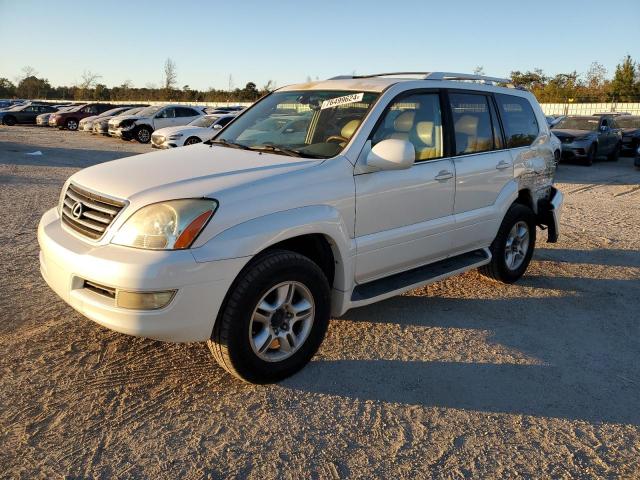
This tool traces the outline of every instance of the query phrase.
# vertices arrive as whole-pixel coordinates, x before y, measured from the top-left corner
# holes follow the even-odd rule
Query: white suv
[[[543,113],[531,92],[493,85],[507,80],[439,72],[348,77],[285,87],[269,94],[240,115],[212,141],[187,148],[150,153],[93,166],[74,174],[64,185],[58,207],[45,212],[38,229],[41,271],[49,286],[80,313],[117,332],[176,342],[207,341],[213,354],[224,369],[249,382],[274,382],[296,372],[311,359],[323,340],[330,316],[339,316],[350,310],[477,267],[487,276],[510,284],[523,276],[534,250],[537,225],[547,229],[547,241],[556,242],[563,195],[552,186],[555,166],[550,133]]]
[[[204,115],[204,107],[198,107],[179,105],[156,105],[147,107],[134,115],[118,116],[110,120],[108,124],[108,131],[109,135],[118,137],[128,140],[135,139],[141,143],[148,143],[151,139],[151,135],[155,130],[166,127],[185,125]]]

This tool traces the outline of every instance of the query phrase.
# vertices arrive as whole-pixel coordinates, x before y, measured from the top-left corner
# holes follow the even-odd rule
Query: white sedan
[[[178,126],[168,127],[157,130],[152,134],[151,141],[153,147],[166,149],[190,145],[207,141],[215,137],[220,130],[236,117],[237,113],[206,115],[197,119],[186,125],[182,126]]]

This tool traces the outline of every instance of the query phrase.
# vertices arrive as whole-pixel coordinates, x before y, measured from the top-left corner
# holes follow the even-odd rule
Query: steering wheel
[[[334,142],[339,143],[348,142],[348,139],[340,135],[332,135],[326,139],[325,143]]]

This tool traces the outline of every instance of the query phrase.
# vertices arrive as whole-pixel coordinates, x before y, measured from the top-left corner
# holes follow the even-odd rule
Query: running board
[[[484,248],[441,260],[437,262],[359,285],[354,288],[351,298],[351,307],[362,306],[400,294],[418,287],[433,283],[449,277],[478,267],[489,263],[491,259],[491,254],[488,249]]]

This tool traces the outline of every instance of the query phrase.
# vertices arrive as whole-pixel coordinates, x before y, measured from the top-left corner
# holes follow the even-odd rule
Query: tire
[[[77,131],[79,125],[77,120],[72,118],[70,119],[68,119],[65,123],[65,128],[68,130],[73,131]]]
[[[588,166],[592,166],[597,154],[597,146],[596,144],[592,144],[589,148],[587,155],[584,161],[584,165]]]
[[[525,272],[529,264],[535,248],[536,234],[536,219],[532,210],[521,204],[513,204],[509,209],[502,222],[497,235],[490,247],[492,258],[490,263],[479,268],[480,273],[490,278],[509,284],[518,280]],[[525,238],[520,238],[518,231],[526,226],[526,243],[525,248],[521,247],[525,242]],[[510,247],[519,249],[522,254],[514,256],[513,250],[507,251]],[[510,265],[507,254],[511,254],[510,258],[518,261]],[[514,231],[517,236],[514,238]]]
[[[14,126],[17,122],[16,118],[12,116],[7,116],[3,118],[3,123],[8,126]]]
[[[608,161],[618,161],[619,157],[620,157],[621,149],[622,147],[620,142],[618,142],[614,148],[614,149],[607,157]]]
[[[142,127],[138,127],[135,133],[135,139],[140,143],[145,144],[150,142],[151,138],[151,131],[149,128],[145,126],[140,126]]]
[[[257,257],[244,268],[230,289],[219,313],[208,345],[215,359],[225,370],[243,381],[262,384],[279,381],[293,374],[306,365],[317,351],[325,336],[330,316],[330,288],[327,279],[318,265],[306,257],[286,250],[273,250]],[[273,307],[291,294],[279,293],[291,288],[295,291],[289,304],[292,312],[298,309],[299,321],[290,320],[284,306],[280,308]],[[297,340],[281,343],[280,337],[276,340],[274,334]]]
[[[184,143],[184,146],[192,145],[195,144],[200,143],[203,141],[198,137],[193,136],[186,139]]]

